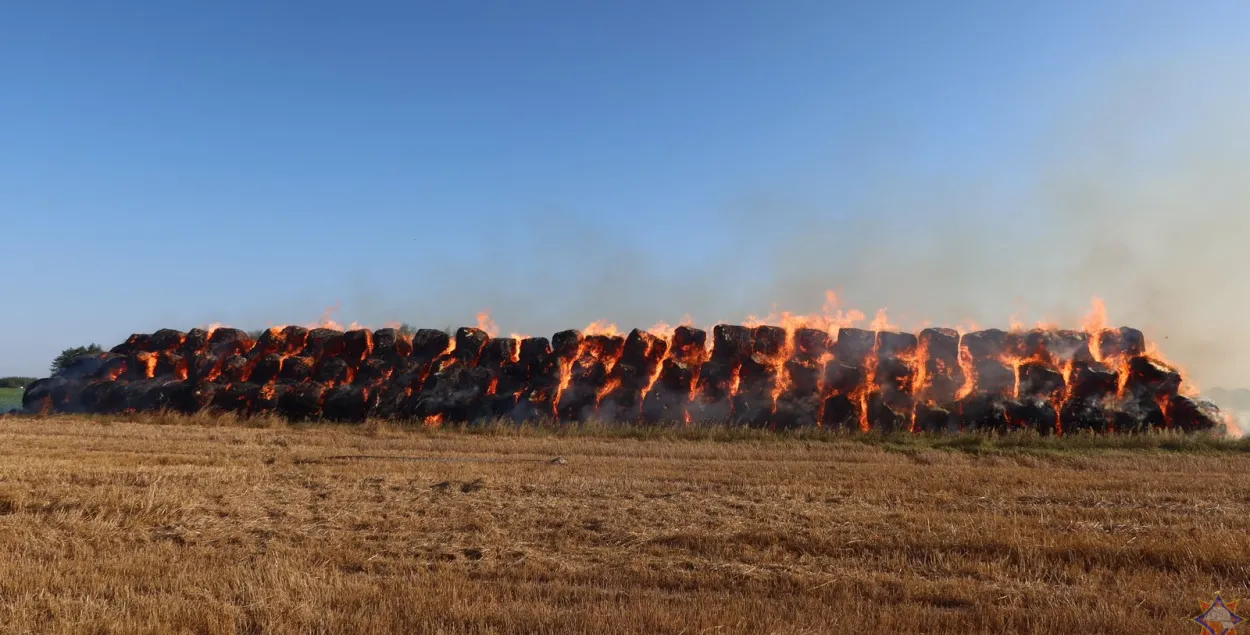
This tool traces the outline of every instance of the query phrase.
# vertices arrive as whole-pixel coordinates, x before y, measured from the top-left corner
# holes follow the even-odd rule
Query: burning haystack
[[[80,357],[58,375],[29,385],[22,405],[30,411],[115,413],[169,410],[188,412],[211,408],[247,415],[276,413],[291,420],[361,421],[371,417],[443,422],[469,422],[500,417],[518,420],[720,423],[778,429],[818,426],[855,431],[1007,431],[1026,428],[1050,435],[1077,431],[1138,432],[1152,429],[1213,430],[1224,422],[1215,406],[1195,399],[1178,371],[1150,352],[1144,335],[1136,329],[977,331],[963,334],[945,328],[927,328],[916,333],[864,329],[721,325],[707,331],[685,326],[659,332],[565,331],[544,337],[492,337],[480,328],[416,331],[275,327],[254,338],[235,328],[169,330],[134,335],[105,354]]]

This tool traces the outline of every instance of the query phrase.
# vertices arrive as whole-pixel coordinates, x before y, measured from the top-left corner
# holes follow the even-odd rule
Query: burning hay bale
[[[58,375],[29,384],[22,400],[27,411],[121,413],[168,409],[187,413],[209,407],[248,416],[273,412],[289,419],[359,422],[375,416],[467,423],[497,417],[525,420],[717,423],[776,429],[819,427],[848,431],[925,432],[1034,430],[1042,434],[1131,433],[1165,428],[1197,433],[1220,428],[1224,418],[1214,406],[1187,395],[1181,372],[1151,354],[1143,333],[1131,328],[1099,329],[1090,332],[1044,329],[1010,332],[992,329],[963,334],[945,328],[926,328],[918,333],[842,328],[833,331],[804,327],[718,325],[709,332],[683,325],[663,335],[636,329],[627,334],[565,330],[551,337],[495,338],[478,328],[415,331],[274,327],[253,338],[237,328],[161,330],[151,334],[134,334],[108,352],[74,358]]]

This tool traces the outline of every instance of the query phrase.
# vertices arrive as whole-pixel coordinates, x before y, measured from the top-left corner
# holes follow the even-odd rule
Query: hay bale
[[[679,326],[674,330],[671,340],[672,357],[687,364],[702,360],[706,353],[707,333],[703,330],[686,326]]]
[[[800,328],[795,330],[794,337],[794,359],[804,362],[818,362],[827,355],[831,355],[833,346],[832,339],[826,331],[810,328]]]
[[[848,366],[865,366],[868,358],[873,352],[876,340],[876,332],[855,328],[845,327],[839,330],[837,339],[833,346],[834,356],[838,363]]]
[[[1168,414],[1171,420],[1171,426],[1175,429],[1179,429],[1187,433],[1216,431],[1225,425],[1224,417],[1216,405],[1209,401],[1192,399],[1188,397],[1178,395],[1170,400]]]
[[[312,357],[302,356],[295,356],[284,359],[279,374],[279,379],[284,382],[292,383],[305,381],[310,379],[314,376],[316,368],[315,360]]]
[[[918,346],[918,337],[912,333],[881,331],[877,332],[875,344],[879,359],[885,359],[914,356]]]
[[[420,329],[413,335],[411,356],[424,364],[437,358],[446,352],[451,343],[450,337],[446,332],[433,329]]]
[[[583,335],[579,330],[566,330],[554,334],[551,343],[552,354],[561,359],[569,360],[576,357],[582,343]]]
[[[248,381],[263,385],[277,380],[282,371],[283,365],[283,360],[282,355],[275,353],[270,353],[257,360],[250,373],[247,378]]]
[[[513,338],[490,338],[483,347],[477,364],[481,366],[496,369],[500,368],[505,364],[511,364],[519,355],[519,341]]]
[[[958,432],[958,418],[948,409],[933,403],[923,402],[915,406],[914,431],[933,434]]]
[[[212,332],[208,339],[208,346],[214,355],[222,358],[226,358],[232,355],[243,355],[247,353],[254,343],[247,333],[239,329],[231,328],[218,328]]]
[[[1070,398],[1062,406],[1060,412],[1060,420],[1064,434],[1074,434],[1084,432],[1105,433],[1110,429],[1113,419],[1113,413],[1104,406],[1101,400],[1092,399]]]
[[[827,363],[824,369],[824,376],[822,390],[825,395],[834,394],[849,395],[867,384],[867,370],[862,366],[852,366],[835,359]]]
[[[308,332],[302,355],[318,359],[330,357],[336,357],[342,353],[344,344],[343,333],[337,330],[326,328],[315,328]]]
[[[367,329],[355,329],[343,333],[343,348],[341,356],[348,365],[355,368],[367,357],[371,354],[373,347],[373,341],[372,332]]]
[[[1008,415],[1008,400],[1000,394],[977,393],[968,396],[958,402],[959,423],[962,431],[989,432],[1006,433],[1011,427],[1011,421]]]
[[[834,394],[824,400],[821,412],[822,427],[833,430],[849,432],[857,432],[861,431],[860,417],[861,413],[861,405],[857,399],[850,395],[844,394]]]
[[[1018,400],[1008,402],[1008,417],[1013,429],[1023,429],[1032,430],[1046,436],[1055,434],[1058,421],[1058,414],[1053,404],[1045,398],[1028,397]]]
[[[1139,398],[1150,398],[1151,403],[1160,398],[1169,398],[1178,394],[1182,381],[1181,375],[1176,370],[1146,356],[1137,356],[1130,359],[1128,366],[1128,375],[1126,387],[1129,394]]]
[[[1007,351],[1008,333],[999,329],[988,329],[980,331],[971,332],[962,336],[960,343],[961,349],[967,353],[975,364],[985,361],[997,361],[1002,359]]]
[[[322,399],[326,392],[326,386],[315,382],[286,383],[279,393],[277,410],[282,416],[291,421],[303,421],[317,418],[320,414]]]
[[[1066,389],[1063,373],[1044,362],[1033,361],[1022,364],[1018,368],[1019,377],[1018,398],[1035,398],[1049,400],[1057,399],[1063,395]]]
[[[711,357],[712,361],[724,364],[735,362],[741,362],[750,357],[753,352],[753,335],[751,329],[743,326],[720,324],[713,327],[713,348]]]
[[[1121,327],[1117,329],[1104,329],[1099,333],[1098,344],[1100,355],[1099,359],[1107,359],[1115,357],[1130,357],[1143,355],[1145,351],[1145,338],[1143,333],[1137,329],[1126,327]]]
[[[787,333],[785,329],[780,327],[762,325],[755,328],[751,333],[752,343],[751,355],[757,355],[772,359],[776,359],[783,354],[786,349],[787,339]]]
[[[376,395],[371,395],[368,388],[356,385],[343,385],[331,389],[326,393],[322,409],[322,417],[330,421],[357,423],[365,421],[371,409],[372,402]]]

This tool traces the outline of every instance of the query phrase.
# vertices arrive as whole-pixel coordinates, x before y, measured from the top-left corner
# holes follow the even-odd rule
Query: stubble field
[[[202,418],[136,421],[52,417],[0,419],[0,633],[891,633],[1199,633],[1191,618],[1219,590],[1227,600],[1250,596],[1250,456],[1243,445],[1144,450],[1076,445],[903,444],[820,437],[629,435],[521,430],[483,434],[393,427],[252,427]]]

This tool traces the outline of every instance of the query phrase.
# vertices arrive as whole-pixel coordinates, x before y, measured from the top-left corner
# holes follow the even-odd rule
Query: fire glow
[[[785,313],[702,330],[688,318],[676,327],[665,324],[625,332],[604,320],[548,337],[499,336],[499,327],[486,311],[477,316],[477,325],[451,333],[425,328],[408,334],[392,327],[371,331],[353,323],[346,328],[330,319],[331,309],[316,325],[271,327],[254,339],[243,331],[219,325],[182,332],[167,329],[133,336],[106,354],[77,361],[63,375],[33,384],[27,394],[34,406],[70,411],[115,412],[167,409],[187,411],[212,408],[250,414],[275,412],[289,418],[358,421],[370,417],[410,419],[435,424],[505,417],[517,420],[718,423],[770,428],[823,427],[863,432],[926,432],[1033,429],[1044,434],[1212,428],[1223,421],[1216,409],[1194,398],[1197,392],[1137,329],[1108,327],[1104,308],[1098,301],[1081,329],[1065,330],[1050,325],[969,331],[930,327],[915,333],[900,331],[881,310],[862,329],[865,313],[841,310],[830,293],[823,314],[803,316]]]

